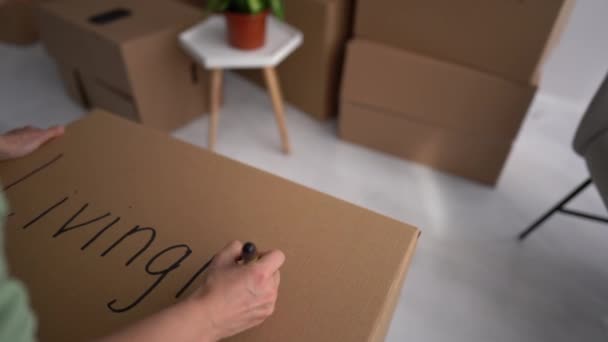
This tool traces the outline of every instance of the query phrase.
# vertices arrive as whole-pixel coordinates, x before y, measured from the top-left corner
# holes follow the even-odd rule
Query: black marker
[[[248,242],[243,245],[241,256],[240,259],[240,263],[244,264],[248,264],[248,263],[258,259],[257,249],[254,243],[250,242]]]

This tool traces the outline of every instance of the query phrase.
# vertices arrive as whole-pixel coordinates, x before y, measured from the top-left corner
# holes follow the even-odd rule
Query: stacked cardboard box
[[[206,78],[201,69],[182,52],[177,41],[177,34],[202,19],[202,13],[198,9],[176,1],[158,0],[143,1],[139,0],[61,0],[46,3],[41,6],[39,19],[42,39],[49,53],[55,58],[69,94],[86,107],[101,107],[151,127],[167,131],[180,127],[206,110]]]
[[[35,7],[38,1],[34,0],[9,0],[5,1],[0,1],[0,42],[6,43],[23,45],[33,43],[38,40],[38,30],[35,18]]]
[[[355,39],[348,47],[341,97],[341,111],[340,134],[342,138],[425,164],[438,169],[487,184],[494,184],[499,176],[535,91],[532,79],[562,6],[563,0],[516,1],[512,0],[359,0],[355,25]]]
[[[304,43],[277,68],[286,101],[318,119],[325,119],[334,116],[337,111],[337,104],[339,85],[345,46],[351,30],[353,0],[285,0],[286,14],[286,22],[294,26],[304,33]],[[263,86],[263,81],[259,72],[253,71],[242,71],[244,75]]]

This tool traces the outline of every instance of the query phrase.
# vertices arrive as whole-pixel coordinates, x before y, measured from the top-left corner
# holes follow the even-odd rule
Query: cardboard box
[[[508,140],[497,140],[481,135],[468,135],[462,132],[409,120],[375,108],[356,105],[346,102],[341,106],[341,116],[339,128],[339,135],[344,140],[388,153],[399,157],[426,165],[438,170],[456,175],[488,185],[494,185],[499,178],[512,146],[512,142]]]
[[[507,81],[501,78],[458,65],[437,60],[413,53],[362,40],[355,40],[349,43],[341,99],[340,134],[342,138],[422,163],[487,184],[492,184],[496,181],[530,103],[535,93],[534,86]]]
[[[14,44],[24,45],[31,44],[37,41],[39,35],[34,13],[34,8],[38,1],[32,0],[8,0],[0,4],[0,42]]]
[[[67,128],[65,136],[48,144],[29,157],[0,163],[0,173],[13,214],[8,218],[6,244],[11,271],[27,285],[38,318],[40,341],[83,341],[107,334],[189,296],[200,284],[206,262],[227,242],[234,239],[255,241],[260,249],[281,248],[288,258],[281,272],[281,289],[275,314],[260,327],[235,337],[229,341],[282,341],[299,342],[322,341],[383,341],[419,232],[415,228],[244,165],[102,112],[96,112]],[[178,267],[161,278],[160,272],[172,266]]]
[[[318,119],[326,119],[334,116],[337,112],[337,105],[342,66],[346,41],[350,35],[353,0],[285,0],[286,22],[294,26],[304,33],[304,43],[277,68],[285,100],[296,107]],[[263,80],[259,71],[253,70],[244,70],[242,74],[265,87]]]
[[[182,30],[202,19],[202,13],[196,8],[174,1],[110,0],[106,1],[84,0],[63,0],[46,3],[41,7],[40,20],[43,42],[50,54],[57,60],[66,84],[78,84],[80,89],[78,101],[91,107],[98,107],[114,110],[119,114],[137,120],[150,127],[168,131],[178,128],[206,111],[207,78],[200,68],[183,53],[177,42],[177,36]],[[68,94],[75,95],[68,85]],[[65,77],[75,78],[68,81]]]
[[[507,0],[359,0],[355,22],[355,37],[370,40],[405,49],[502,76],[507,79],[530,82],[560,10],[564,0],[537,0],[531,1]]]
[[[358,39],[349,44],[341,97],[343,102],[373,107],[407,119],[464,132],[472,132],[497,139],[512,140],[516,135],[530,103],[535,93],[535,87],[531,85],[508,81],[496,76],[407,51],[393,48],[380,44]]]

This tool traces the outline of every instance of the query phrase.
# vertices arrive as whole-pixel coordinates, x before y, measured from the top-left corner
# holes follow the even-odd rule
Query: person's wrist
[[[191,297],[188,301],[198,326],[200,327],[199,336],[201,342],[218,342],[222,337],[219,332],[216,325],[213,320],[213,315],[210,303],[209,295],[202,294]]]

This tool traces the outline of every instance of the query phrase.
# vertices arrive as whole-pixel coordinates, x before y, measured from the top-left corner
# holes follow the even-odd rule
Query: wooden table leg
[[[219,88],[219,108],[221,109],[224,105],[225,104],[224,101],[225,101],[224,96],[224,74],[222,69],[222,75],[221,75],[218,88]]]
[[[211,69],[210,104],[210,119],[208,137],[208,148],[212,150],[214,149],[216,140],[218,121],[219,112],[221,101],[222,93],[222,89],[223,69]]]
[[[284,116],[284,109],[281,91],[276,71],[273,67],[268,67],[263,69],[263,71],[267,87],[270,93],[271,98],[281,139],[283,152],[289,155],[290,151],[290,146],[287,129]]]

